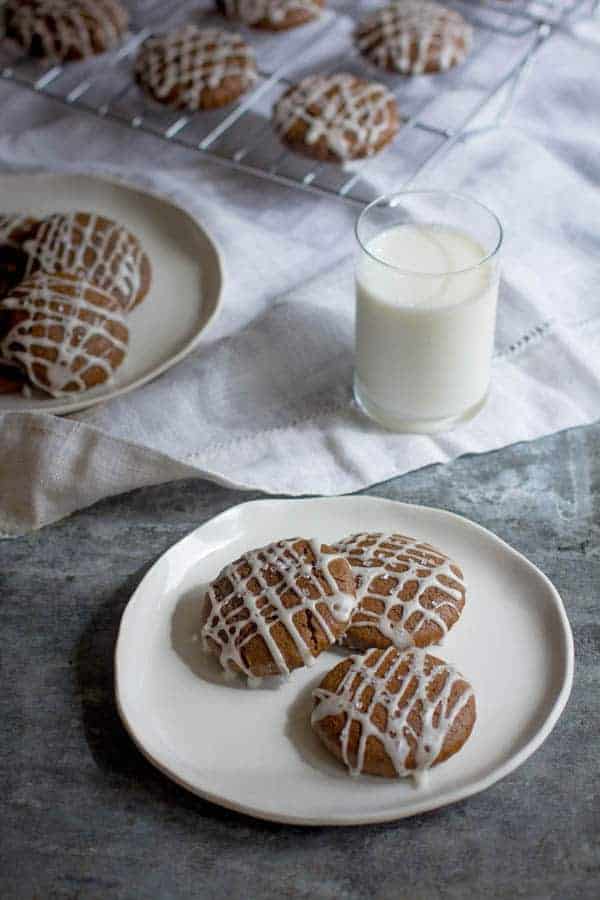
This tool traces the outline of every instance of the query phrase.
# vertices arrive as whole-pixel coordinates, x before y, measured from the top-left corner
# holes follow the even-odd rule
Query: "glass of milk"
[[[423,433],[441,431],[473,417],[484,405],[489,389],[499,278],[499,253],[503,236],[501,224],[493,212],[472,198],[442,191],[407,191],[379,198],[364,209],[357,221],[356,232],[359,248],[356,270],[356,354],[354,392],[359,406],[374,420],[392,430]]]

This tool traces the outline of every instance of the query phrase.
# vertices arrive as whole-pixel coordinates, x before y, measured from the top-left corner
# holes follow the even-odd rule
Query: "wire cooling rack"
[[[357,21],[368,10],[381,4],[366,0],[331,0],[319,21],[277,35],[243,28],[214,13],[214,4],[168,0],[130,0],[131,31],[119,49],[93,59],[61,66],[29,59],[8,39],[0,43],[0,77],[66,104],[197,151],[203,157],[215,163],[318,194],[327,193],[361,205],[387,189],[404,187],[448,151],[495,96],[505,92],[504,114],[539,45],[573,14],[589,9],[590,14],[598,3],[590,0],[448,0],[446,4],[459,10],[474,26],[474,44],[465,64],[444,74],[406,78],[374,70],[357,51],[352,37]],[[312,72],[345,71],[383,81],[397,98],[403,124],[394,142],[380,154],[348,166],[311,161],[283,147],[272,130],[270,117],[273,104],[291,83]],[[255,87],[236,104],[218,110],[182,115],[147,99],[132,79],[132,68],[138,46],[151,32],[167,30],[185,20],[240,31],[254,47],[260,75]]]

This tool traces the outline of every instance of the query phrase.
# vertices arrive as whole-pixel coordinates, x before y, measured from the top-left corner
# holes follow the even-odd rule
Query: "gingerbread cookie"
[[[353,656],[340,662],[325,677],[313,694],[315,703],[311,719],[312,726],[327,748],[346,765],[353,776],[363,773],[392,778],[420,773],[443,762],[460,750],[470,735],[476,719],[475,697],[471,686],[453,666],[417,648],[401,652],[392,648],[370,650],[363,656]]]
[[[26,214],[16,213],[0,214],[0,246],[6,245],[18,248],[22,247],[24,242],[34,236],[40,224],[40,220]]]
[[[278,31],[300,26],[319,17],[326,0],[217,0],[217,7],[227,18],[240,22],[248,26],[267,30]]]
[[[392,140],[399,128],[399,115],[395,98],[383,85],[343,73],[330,76],[318,74],[308,76],[289,88],[275,104],[273,112],[274,127],[281,140],[293,149],[318,160],[342,162],[369,156],[379,151]]]
[[[257,78],[256,64],[253,51],[240,36],[214,28],[201,29],[190,23],[167,34],[149,37],[142,45],[138,54],[135,69],[136,80],[155,100],[179,109],[199,110],[216,108],[230,103],[250,88]]]
[[[458,620],[464,607],[466,591],[463,574],[459,566],[440,551],[428,544],[403,535],[395,534],[367,533],[352,536],[336,544],[334,548],[347,559],[355,576],[358,604],[342,642],[352,649],[364,650],[370,647],[386,648],[392,644],[402,649],[413,645],[423,647],[439,642]]]
[[[38,269],[51,273],[71,273],[93,284],[116,299],[125,311],[129,310],[144,298],[150,286],[151,276],[150,262],[137,239],[129,230],[107,218],[86,212],[55,213],[43,220],[34,238],[25,242],[24,247],[29,259],[26,275],[30,275]]]
[[[472,28],[459,13],[430,0],[397,0],[397,2],[371,13],[358,25],[356,39],[360,52],[379,68],[407,75],[442,72],[464,61],[470,49],[472,41]]]
[[[38,220],[29,215],[11,214],[0,215],[0,298],[6,295],[24,277],[28,262],[28,257],[23,247],[24,242],[34,236],[40,224]]]
[[[316,541],[296,538],[281,541],[247,553],[222,570],[206,593],[202,637],[205,649],[218,657],[223,668],[229,672],[243,673],[251,679],[275,675],[286,675],[296,668],[310,666],[321,652],[334,643],[346,627],[355,605],[353,579],[349,564],[329,547]]]
[[[55,275],[40,271],[14,289],[9,296],[0,301],[0,317],[10,320],[0,343],[0,356],[18,366],[32,384],[54,397],[85,390],[108,381],[125,358],[128,342],[128,330],[124,322],[123,311],[115,299],[102,291],[96,286],[71,274],[60,273]]]
[[[128,28],[128,13],[119,0],[8,0],[5,14],[6,34],[17,41],[30,55],[60,61],[79,60],[110,50],[119,44]]]

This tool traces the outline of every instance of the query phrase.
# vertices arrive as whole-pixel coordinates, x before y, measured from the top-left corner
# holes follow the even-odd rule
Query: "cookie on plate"
[[[392,778],[418,774],[445,761],[460,750],[470,735],[476,719],[475,697],[470,683],[451,665],[419,648],[401,652],[391,647],[385,650],[374,649],[361,656],[352,656],[339,663],[327,674],[313,694],[314,704],[311,720],[313,728],[330,752],[343,762],[353,775],[368,774]]]
[[[284,30],[302,25],[319,17],[326,0],[217,0],[217,8],[229,19],[237,21],[251,27],[274,31]]]
[[[23,247],[24,242],[34,236],[40,224],[39,220],[27,215],[14,213],[0,215],[0,298],[13,288],[24,277],[27,267],[28,257]]]
[[[18,213],[10,213],[6,214],[0,214],[0,246],[22,247],[24,242],[34,236],[40,224],[40,220],[29,215]]]
[[[312,665],[316,657],[339,638],[347,624],[355,605],[353,577],[348,563],[329,547],[313,540],[293,538],[250,551],[223,569],[208,590],[204,601],[202,639],[205,649],[219,658],[222,667],[228,672],[241,673],[252,679],[276,675],[286,675],[296,668]]]
[[[71,274],[60,273],[55,275],[40,271],[16,287],[8,296],[0,300],[0,318],[7,323],[0,341],[0,357],[18,366],[32,384],[55,398],[86,390],[110,380],[114,372],[124,361],[128,344],[128,330],[125,324],[123,311],[117,301],[94,285]]]
[[[368,14],[359,25],[356,32],[356,42],[362,54],[379,68],[408,75],[443,72],[464,61],[468,54],[472,41],[472,28],[459,13],[430,0],[398,0],[392,4]]]
[[[138,53],[135,68],[135,79],[154,100],[178,109],[196,110],[217,108],[232,102],[249,89],[258,77],[253,49],[239,35],[214,28],[200,28],[190,23],[166,34],[151,36],[142,45]]]
[[[365,650],[370,647],[384,648],[393,645],[401,649],[411,646],[423,647],[440,642],[458,620],[465,605],[466,590],[463,573],[459,566],[444,553],[428,544],[400,534],[365,533],[351,536],[335,544],[334,548],[348,560],[355,576],[358,604],[342,640],[350,649]]]
[[[115,47],[120,43],[128,28],[128,13],[119,0],[8,0],[5,13],[6,34],[17,41],[30,55],[58,61],[78,60],[102,53]]]
[[[52,273],[70,273],[84,279],[115,298],[124,310],[128,311],[146,297],[151,281],[151,271],[150,262],[137,239],[128,229],[109,219],[90,212],[55,213],[44,219],[37,230],[34,238],[25,242],[24,247],[29,259],[26,275],[30,275],[39,269]]]
[[[350,74],[341,73],[329,76],[318,74],[308,76],[289,88],[276,102],[273,112],[274,127],[281,140],[293,149],[318,160],[342,162],[369,156],[379,151],[394,138],[399,128],[399,114],[395,99],[389,90],[381,84],[356,77]]]

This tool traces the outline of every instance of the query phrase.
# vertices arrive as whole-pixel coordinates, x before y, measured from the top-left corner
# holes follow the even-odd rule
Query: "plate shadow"
[[[301,691],[288,709],[284,731],[285,735],[301,758],[314,769],[325,773],[329,776],[345,779],[349,778],[344,766],[335,759],[324,746],[312,728],[310,719],[313,706],[312,693],[323,678],[322,674],[309,682]]]

